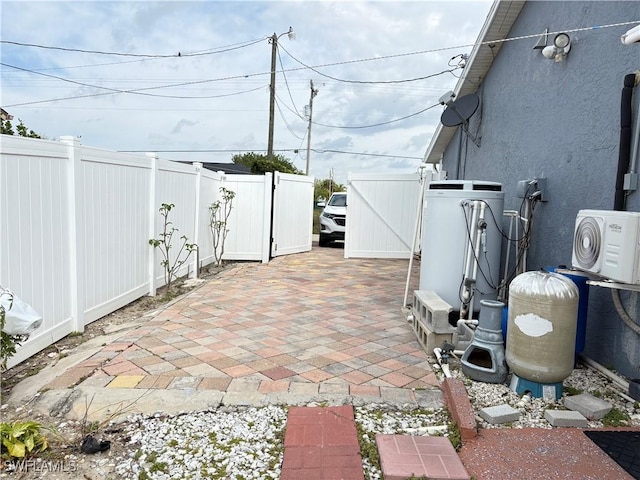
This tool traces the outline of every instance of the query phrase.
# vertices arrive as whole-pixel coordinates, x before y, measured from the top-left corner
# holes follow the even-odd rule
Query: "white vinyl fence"
[[[200,163],[185,164],[163,160],[152,154],[145,156],[111,152],[83,146],[73,137],[63,137],[60,142],[2,135],[0,146],[0,285],[9,289],[43,315],[43,323],[7,363],[11,367],[74,331],[84,331],[84,326],[146,294],[152,294],[165,283],[160,253],[148,243],[150,238],[158,238],[162,230],[161,203],[175,204],[168,217],[177,230],[172,243],[176,254],[183,234],[199,247],[178,274],[194,274],[198,265],[204,266],[214,261],[209,219],[209,205],[220,198],[220,187],[235,191],[234,207],[229,220],[224,259],[230,260],[252,260],[268,262],[271,256],[271,236],[272,176],[227,175],[203,169]],[[311,223],[307,227],[306,210],[300,222],[296,222],[288,234],[296,238],[308,234],[311,249]],[[297,205],[307,201],[308,190],[301,190],[291,204]],[[313,179],[308,210],[309,219],[312,215]]]
[[[413,240],[416,233],[416,223],[421,212],[419,211],[420,199],[422,191],[420,174],[410,174],[387,175],[375,174],[350,174],[347,187],[347,219],[345,237],[345,258],[409,258],[412,254]]]

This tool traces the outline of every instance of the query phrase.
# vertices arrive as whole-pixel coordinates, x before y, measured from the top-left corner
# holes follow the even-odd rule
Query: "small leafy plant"
[[[209,225],[211,231],[213,244],[213,250],[216,266],[221,266],[225,241],[229,230],[227,226],[229,216],[233,207],[233,200],[236,193],[221,186],[220,190],[222,198],[212,203],[209,207],[210,214]]]
[[[0,432],[2,451],[2,457],[8,460],[15,458],[23,458],[29,454],[39,453],[47,449],[49,445],[46,437],[41,432],[42,424],[32,421],[18,421],[12,423],[0,422]]]
[[[164,203],[160,207],[159,211],[163,219],[163,229],[159,239],[150,239],[148,243],[155,248],[159,248],[163,258],[161,264],[164,269],[164,276],[167,287],[167,291],[171,291],[171,284],[173,280],[177,278],[178,272],[182,266],[186,263],[190,256],[197,248],[196,243],[188,243],[187,235],[183,235],[179,238],[182,242],[176,256],[172,260],[170,252],[173,247],[173,236],[179,231],[168,218],[170,212],[176,205]],[[186,257],[182,254],[186,252]]]

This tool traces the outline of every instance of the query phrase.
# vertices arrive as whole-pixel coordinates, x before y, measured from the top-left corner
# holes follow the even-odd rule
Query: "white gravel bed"
[[[551,409],[564,409],[564,398],[569,395],[587,393],[604,400],[610,403],[615,411],[628,417],[627,426],[640,426],[640,403],[631,400],[619,386],[602,374],[595,370],[579,364],[563,382],[563,396],[557,400],[550,400],[542,398],[534,398],[529,395],[520,395],[511,390],[508,385],[508,381],[504,384],[496,384],[473,381],[464,375],[459,368],[459,362],[454,361],[450,366],[452,376],[461,379],[465,385],[480,428],[520,428],[531,427],[548,429],[553,428],[544,418],[545,411]],[[520,411],[520,420],[504,424],[490,424],[477,415],[482,408],[507,404]],[[606,425],[603,420],[593,420],[589,422],[589,428],[600,428]],[[439,371],[439,366],[435,365],[434,370]],[[443,377],[442,372],[438,374]]]
[[[450,420],[446,408],[433,411],[427,410],[413,410],[392,408],[379,403],[355,408],[355,418],[359,433],[363,455],[363,469],[366,480],[382,480],[382,475],[377,458],[377,448],[375,442],[375,434],[381,434],[434,435],[445,436],[449,434],[448,424]],[[372,455],[375,459],[370,459],[368,454]]]
[[[261,408],[222,408],[216,411],[184,414],[176,416],[147,418],[140,416],[129,419],[125,428],[130,432],[131,456],[116,466],[116,473],[123,479],[152,479],[157,480],[180,479],[212,479],[257,480],[279,479],[281,469],[287,411],[284,407],[269,406]]]
[[[121,425],[130,437],[131,452],[127,458],[113,459],[116,474],[123,479],[151,479],[155,480],[211,478],[215,479],[258,480],[279,479],[283,456],[287,408],[270,406],[260,408],[230,407],[210,412],[190,413],[169,417],[165,416],[145,417],[138,415],[129,418]],[[448,413],[444,408],[437,411],[401,409],[381,404],[374,404],[355,408],[355,417],[365,451],[376,452],[375,434],[448,435]],[[366,480],[381,480],[382,476],[376,457],[372,462],[366,454],[362,460]]]

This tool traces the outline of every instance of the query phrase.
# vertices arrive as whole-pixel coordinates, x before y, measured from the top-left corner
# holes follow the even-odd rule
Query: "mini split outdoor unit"
[[[612,281],[627,284],[640,284],[640,212],[634,212],[599,210],[580,210],[576,218],[573,243],[572,264],[574,268],[591,273]]]

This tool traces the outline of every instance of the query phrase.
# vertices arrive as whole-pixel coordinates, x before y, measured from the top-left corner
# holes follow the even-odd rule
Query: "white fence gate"
[[[221,196],[220,187],[235,191],[234,207],[228,223],[229,233],[225,245],[224,259],[269,261],[272,194],[272,176],[227,175],[202,169],[201,164],[185,164],[158,159],[155,155],[140,156],[101,150],[83,146],[74,137],[63,137],[61,142],[2,135],[0,146],[0,284],[34,307],[43,317],[43,323],[8,362],[9,368],[74,331],[83,331],[85,325],[164,285],[164,275],[159,252],[148,243],[150,238],[159,238],[163,220],[158,211],[162,203],[174,204],[169,220],[179,229],[174,238],[174,251],[178,250],[179,236],[186,235],[190,243],[198,244],[199,260],[194,254],[180,271],[179,275],[190,273],[214,261],[209,221],[209,205]],[[275,216],[282,225],[279,230],[285,232],[284,248],[278,248],[278,255],[310,247],[311,225],[304,215],[304,206],[312,209],[313,180],[301,176],[303,188],[292,179],[285,178],[292,186],[277,208],[295,210],[291,221],[286,212]],[[288,222],[297,228],[287,231]]]
[[[274,179],[274,200],[272,257],[288,254],[310,251],[312,247],[313,205],[314,193],[314,178],[276,172]]]
[[[379,174],[349,174],[347,188],[347,216],[344,258],[409,258],[412,253],[413,240],[419,207],[421,191],[420,174],[383,175]]]

